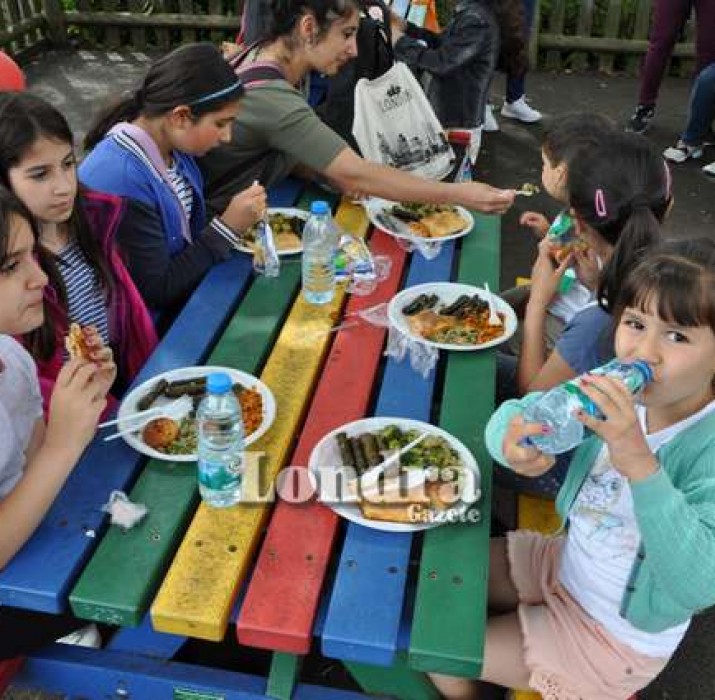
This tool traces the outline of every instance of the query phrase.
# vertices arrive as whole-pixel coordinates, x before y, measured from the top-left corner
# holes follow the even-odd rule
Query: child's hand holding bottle
[[[536,423],[525,423],[522,416],[516,416],[510,423],[504,436],[502,448],[503,454],[508,463],[516,473],[529,477],[536,477],[542,475],[554,465],[555,459],[554,455],[544,454],[534,447],[529,445],[527,439],[531,436],[542,434],[543,430],[549,427]]]
[[[608,446],[610,460],[614,468],[632,481],[646,478],[658,470],[658,462],[647,442],[636,413],[635,398],[624,382],[611,376],[590,374],[581,378],[580,388],[596,405],[603,415],[603,419],[592,416],[583,411],[577,413],[578,420],[600,437]]]

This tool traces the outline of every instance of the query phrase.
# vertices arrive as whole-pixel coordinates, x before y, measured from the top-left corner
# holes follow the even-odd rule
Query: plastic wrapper
[[[276,248],[272,229],[266,218],[257,222],[256,227],[253,261],[253,268],[257,273],[266,275],[268,277],[277,277],[280,272],[280,260]]]
[[[336,255],[336,282],[348,282],[347,292],[362,296],[372,293],[379,282],[387,278],[391,269],[391,259],[386,256],[373,256],[362,239],[344,233],[340,238]]]
[[[437,257],[441,251],[442,247],[442,242],[428,239],[422,239],[416,237],[409,239],[401,238],[397,240],[399,246],[408,252],[419,252],[426,260],[431,260]]]

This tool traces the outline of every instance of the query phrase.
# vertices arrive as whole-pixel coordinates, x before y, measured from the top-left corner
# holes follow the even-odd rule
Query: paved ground
[[[93,113],[107,98],[133,85],[146,69],[149,59],[142,54],[109,55],[84,52],[47,54],[26,68],[30,87],[60,108],[68,117],[77,134],[83,134]],[[550,118],[575,110],[601,111],[624,123],[632,110],[637,88],[634,78],[593,74],[554,74],[539,73],[529,76],[528,92],[532,103]],[[696,619],[682,647],[662,677],[640,696],[647,700],[715,700],[715,613]],[[483,179],[498,186],[518,186],[525,182],[538,182],[540,178],[540,144],[542,129],[539,125],[528,127],[500,118],[502,131],[485,135],[485,143],[479,162]],[[668,233],[679,236],[715,235],[715,178],[710,179],[700,171],[700,164],[692,162],[673,168],[675,206],[667,225]],[[510,286],[518,274],[528,274],[535,248],[531,235],[516,224],[519,215],[526,206],[552,214],[556,208],[543,194],[531,200],[522,199],[505,218],[503,226],[502,287]],[[669,79],[664,87],[656,123],[649,136],[662,148],[674,142],[686,116],[689,85],[684,79]],[[703,162],[715,161],[715,148],[711,148]],[[500,77],[495,84],[495,100],[504,83]]]

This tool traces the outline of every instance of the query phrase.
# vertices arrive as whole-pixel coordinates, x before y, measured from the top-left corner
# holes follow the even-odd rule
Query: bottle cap
[[[329,213],[330,209],[327,202],[322,200],[316,200],[311,203],[311,213],[315,215],[324,215]]]
[[[213,394],[224,394],[229,392],[233,386],[229,375],[223,372],[208,374],[207,381],[207,392]]]
[[[652,369],[648,363],[642,360],[637,360],[633,362],[633,366],[640,370],[644,377],[646,384],[650,383],[653,379],[654,375]]]

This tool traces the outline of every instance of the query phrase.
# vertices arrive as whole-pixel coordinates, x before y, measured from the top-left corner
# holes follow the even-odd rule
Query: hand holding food
[[[87,362],[93,362],[96,366],[96,372],[94,378],[98,394],[104,397],[111,387],[116,377],[116,366],[113,360],[113,351],[105,345],[96,328],[91,325],[83,327],[76,323],[71,323],[65,341],[65,346],[71,359],[77,359]]]
[[[454,184],[452,187],[459,188],[459,195],[453,199],[466,208],[486,213],[503,214],[514,204],[515,190],[511,189],[498,189],[484,183],[476,182]]]
[[[86,446],[94,436],[98,420],[106,405],[106,398],[107,389],[104,382],[96,380],[101,371],[96,365],[80,359],[72,359],[59,371],[51,398],[46,437],[46,442],[51,442],[61,447],[81,445]]]
[[[220,217],[225,224],[236,231],[244,231],[257,222],[264,214],[267,202],[265,188],[259,184],[254,184],[237,194],[232,198],[227,208]]]
[[[539,304],[545,307],[549,305],[558,292],[561,279],[571,263],[572,256],[571,252],[560,262],[556,263],[553,248],[553,244],[548,238],[544,238],[539,244],[539,252],[531,272],[531,288],[529,304]]]
[[[544,429],[543,425],[532,423],[526,424],[522,416],[517,416],[510,423],[504,437],[502,445],[502,452],[507,462],[515,472],[524,476],[535,477],[539,476],[549,470],[555,462],[555,456],[545,454],[530,446],[527,441],[529,436],[541,434]]]

